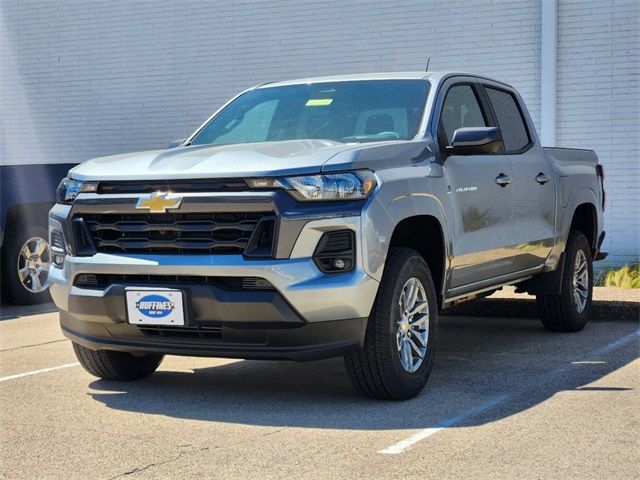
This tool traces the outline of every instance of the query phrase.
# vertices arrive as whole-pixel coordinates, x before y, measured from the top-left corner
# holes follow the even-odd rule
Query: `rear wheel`
[[[73,343],[74,351],[78,360],[82,366],[88,373],[105,380],[127,381],[140,379],[148,376],[155,372],[162,361],[164,355],[152,354],[134,355],[130,353],[106,350],[92,350],[76,343]]]
[[[591,249],[587,240],[583,233],[577,230],[572,230],[569,236],[565,253],[565,262],[560,294],[552,295],[537,295],[537,303],[543,325],[550,331],[569,332],[575,332],[583,329],[588,321],[592,302],[593,284],[593,273]]]
[[[372,398],[398,400],[411,398],[422,391],[431,373],[435,354],[435,343],[437,330],[438,310],[436,292],[429,269],[425,261],[416,251],[404,248],[391,250],[373,309],[368,321],[363,349],[345,357],[345,364],[352,383],[361,393]]]

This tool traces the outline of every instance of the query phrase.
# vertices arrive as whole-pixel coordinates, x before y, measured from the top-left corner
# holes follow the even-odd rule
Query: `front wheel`
[[[537,303],[542,322],[547,330],[562,332],[574,332],[582,330],[585,326],[588,320],[591,307],[593,290],[593,273],[591,249],[587,240],[583,233],[577,230],[572,230],[569,236],[565,253],[565,262],[563,276],[561,282],[561,293],[553,295],[537,295]]]
[[[92,350],[76,343],[73,343],[74,351],[78,360],[81,365],[88,373],[105,380],[128,381],[144,378],[154,373],[162,361],[164,355],[154,354],[150,354],[134,355],[130,353],[106,350]]]
[[[416,251],[402,248],[391,250],[373,309],[368,321],[363,349],[345,357],[345,363],[351,382],[364,395],[377,399],[401,400],[413,397],[422,391],[430,375],[434,361],[438,316],[436,292],[428,266],[424,260]]]

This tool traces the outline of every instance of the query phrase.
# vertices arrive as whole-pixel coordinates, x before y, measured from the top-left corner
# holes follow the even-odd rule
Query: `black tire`
[[[400,248],[390,252],[372,311],[368,320],[363,349],[345,357],[345,365],[352,384],[363,394],[374,399],[401,400],[412,398],[422,391],[430,375],[434,363],[438,318],[438,308],[436,291],[428,266],[424,260],[415,250]],[[402,312],[400,305],[400,297],[407,282],[413,278],[418,279],[424,289],[429,314],[426,353],[419,366],[412,374],[404,368],[401,360],[396,336],[398,331],[398,319]]]
[[[146,354],[138,356],[123,352],[104,350],[92,350],[76,343],[73,343],[74,351],[78,360],[84,369],[89,373],[104,380],[123,381],[128,381],[141,379],[147,377],[156,371],[163,359],[163,355],[155,354]]]
[[[2,301],[22,305],[43,303],[52,301],[47,288],[36,293],[28,289],[38,290],[39,286],[32,283],[33,279],[29,274],[26,278],[27,285],[23,284],[19,274],[19,262],[24,263],[25,259],[21,257],[20,253],[23,246],[30,239],[39,238],[46,243],[46,251],[39,257],[39,261],[43,261],[51,265],[51,254],[48,244],[48,232],[45,226],[34,224],[26,224],[13,221],[8,224],[4,243],[2,247],[2,297]],[[42,286],[46,285],[47,274],[43,272],[37,275]]]
[[[593,289],[593,275],[592,254],[590,246],[584,234],[577,230],[571,230],[565,251],[563,278],[561,282],[561,293],[553,295],[537,295],[537,304],[543,325],[547,330],[559,332],[576,332],[582,330],[588,322],[591,308]],[[574,295],[574,276],[576,272],[576,261],[581,254],[585,258],[588,277],[586,284],[586,301],[583,308]]]

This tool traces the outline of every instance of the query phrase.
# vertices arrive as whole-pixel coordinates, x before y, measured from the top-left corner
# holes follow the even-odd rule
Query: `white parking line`
[[[474,407],[459,415],[450,418],[433,427],[422,429],[409,437],[377,452],[381,454],[399,454],[411,449],[414,445],[423,440],[446,428],[451,427],[474,415],[476,415],[497,405],[504,402],[512,396],[510,395],[502,395],[483,403],[477,407]],[[589,353],[587,357],[596,357],[612,351],[626,344],[640,336],[640,330],[636,330],[612,342]],[[587,363],[584,361],[577,361],[561,367],[550,373],[549,377],[561,374],[570,369],[573,365]]]
[[[467,418],[480,413],[493,407],[505,401],[510,396],[506,395],[502,395],[483,403],[477,407],[472,408],[460,415],[452,417],[442,422],[435,427],[432,427],[421,430],[407,438],[378,452],[382,454],[399,454],[412,448],[415,444],[444,429],[455,425],[461,422]]]
[[[640,329],[632,332],[605,346],[598,349],[590,353],[593,355],[601,355],[609,352],[616,349],[621,346],[627,343],[637,337],[640,337]]]
[[[26,372],[3,377],[0,377],[0,383],[29,376],[53,371],[68,368],[75,367],[80,365],[79,363],[75,362],[47,368]]]

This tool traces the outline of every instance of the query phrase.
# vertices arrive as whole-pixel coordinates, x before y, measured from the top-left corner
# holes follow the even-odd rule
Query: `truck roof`
[[[311,77],[271,82],[257,86],[257,88],[265,88],[279,86],[318,83],[333,82],[372,80],[404,80],[427,79],[432,79],[437,81],[449,76],[471,76],[496,81],[487,77],[469,73],[448,71],[442,72],[405,71],[403,72],[389,72],[367,73],[352,74],[325,76]]]

